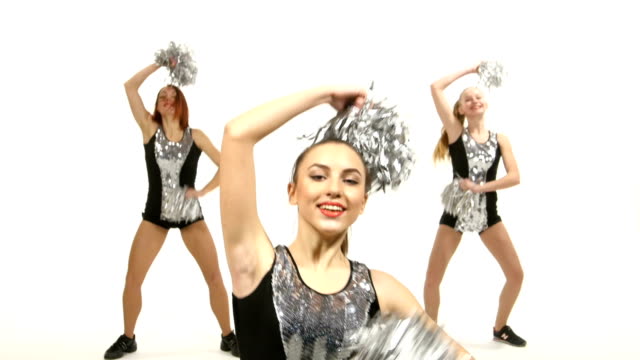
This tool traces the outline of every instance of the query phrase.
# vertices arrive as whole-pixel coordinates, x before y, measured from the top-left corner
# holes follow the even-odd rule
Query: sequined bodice
[[[496,152],[498,145],[497,136],[494,132],[489,132],[489,139],[484,143],[478,143],[470,134],[466,127],[461,135],[466,152],[469,169],[469,178],[474,182],[479,184],[486,182],[487,172],[494,162],[496,158]]]
[[[465,177],[478,184],[482,184],[495,179],[498,161],[500,156],[497,134],[490,131],[488,139],[485,143],[478,143],[470,134],[466,127],[458,140],[448,146],[453,166],[454,178],[451,184],[447,186],[443,192],[443,201],[446,211],[456,216],[455,229],[461,232],[480,232],[488,228],[487,193],[473,193],[469,190],[463,191],[458,183]],[[495,208],[495,193],[493,193],[492,208]]]
[[[287,359],[292,360],[346,359],[352,356],[351,351],[344,350],[352,345],[353,335],[369,321],[369,309],[376,299],[368,269],[362,264],[351,261],[351,277],[346,287],[338,293],[329,295],[321,294],[306,286],[300,277],[294,261],[286,247],[279,245],[276,249],[276,259],[273,270],[272,281],[274,307],[279,321],[282,339]]]
[[[154,149],[156,162],[160,170],[162,187],[161,219],[174,222],[194,220],[202,215],[200,206],[197,198],[186,198],[186,194],[187,188],[180,185],[180,175],[185,161],[193,145],[193,140],[190,127],[184,130],[183,137],[179,142],[170,141],[165,134],[162,127],[158,127],[155,136],[155,142]]]

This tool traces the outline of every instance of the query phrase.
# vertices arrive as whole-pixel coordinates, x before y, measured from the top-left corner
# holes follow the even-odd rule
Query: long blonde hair
[[[449,148],[448,150],[449,142],[449,138],[443,126],[441,132],[441,136],[434,150],[433,154],[433,158],[434,162],[443,161],[449,158]],[[464,115],[459,113],[459,110],[461,103],[459,98],[454,105],[453,110],[453,114],[457,121],[464,127],[465,117]]]

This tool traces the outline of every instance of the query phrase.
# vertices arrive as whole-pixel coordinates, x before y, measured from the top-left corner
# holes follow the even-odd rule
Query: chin
[[[339,236],[347,232],[348,228],[349,227],[339,226],[329,226],[321,224],[317,224],[317,226],[314,226],[315,229],[321,236],[326,237],[334,237]]]

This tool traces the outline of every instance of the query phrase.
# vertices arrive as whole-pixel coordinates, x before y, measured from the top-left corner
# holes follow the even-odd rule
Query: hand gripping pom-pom
[[[371,179],[371,193],[381,190],[385,192],[387,187],[395,189],[408,178],[415,160],[414,152],[409,146],[409,134],[407,126],[400,120],[394,106],[390,107],[384,104],[384,100],[378,101],[368,99],[360,110],[355,106],[350,106],[340,112],[313,134],[302,136],[302,138],[311,139],[314,144],[327,140],[338,139],[351,144],[363,157]]]
[[[503,65],[498,62],[492,61],[485,61],[480,64],[478,68],[478,72],[480,79],[481,84],[488,88],[496,88],[502,86],[503,80],[506,75]]]
[[[469,214],[467,213],[472,210],[479,200],[479,194],[475,194],[470,190],[463,190],[460,186],[461,178],[455,177],[451,183],[447,185],[441,194],[441,199],[444,206],[444,211],[456,217],[462,217]]]
[[[185,45],[177,45],[173,41],[169,43],[168,48],[158,50],[155,54],[155,64],[169,68],[170,82],[175,85],[180,86],[184,86],[194,84],[197,76],[197,67],[194,60],[193,60],[191,51]]]

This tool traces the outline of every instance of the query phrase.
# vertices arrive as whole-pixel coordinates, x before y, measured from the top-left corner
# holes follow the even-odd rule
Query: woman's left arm
[[[219,168],[220,159],[220,152],[211,142],[204,132],[198,129],[192,129],[192,135],[195,145],[198,146]],[[209,183],[205,187],[200,190],[194,190],[190,195],[198,197],[202,197],[213,190],[219,186],[219,169],[217,170],[215,175]]]
[[[376,270],[371,270],[371,277],[377,294],[381,312],[384,314],[393,314],[401,318],[407,318],[419,313],[423,313],[424,311],[418,301],[409,290],[392,276],[382,271]]]
[[[476,184],[467,178],[461,183],[463,190],[469,189],[475,193],[483,193],[490,192],[515,186],[520,183],[520,176],[516,160],[512,150],[511,144],[506,136],[500,133],[497,137],[501,152],[504,166],[507,173],[501,178],[482,184]]]
[[[412,293],[405,286],[392,276],[381,271],[371,270],[372,280],[377,293],[380,310],[383,315],[391,314],[403,319],[415,316],[420,316],[424,323],[426,328],[439,328],[439,326],[428,316]],[[466,358],[473,359],[467,350],[441,330],[451,342],[451,346],[455,347],[460,355],[466,355]]]

